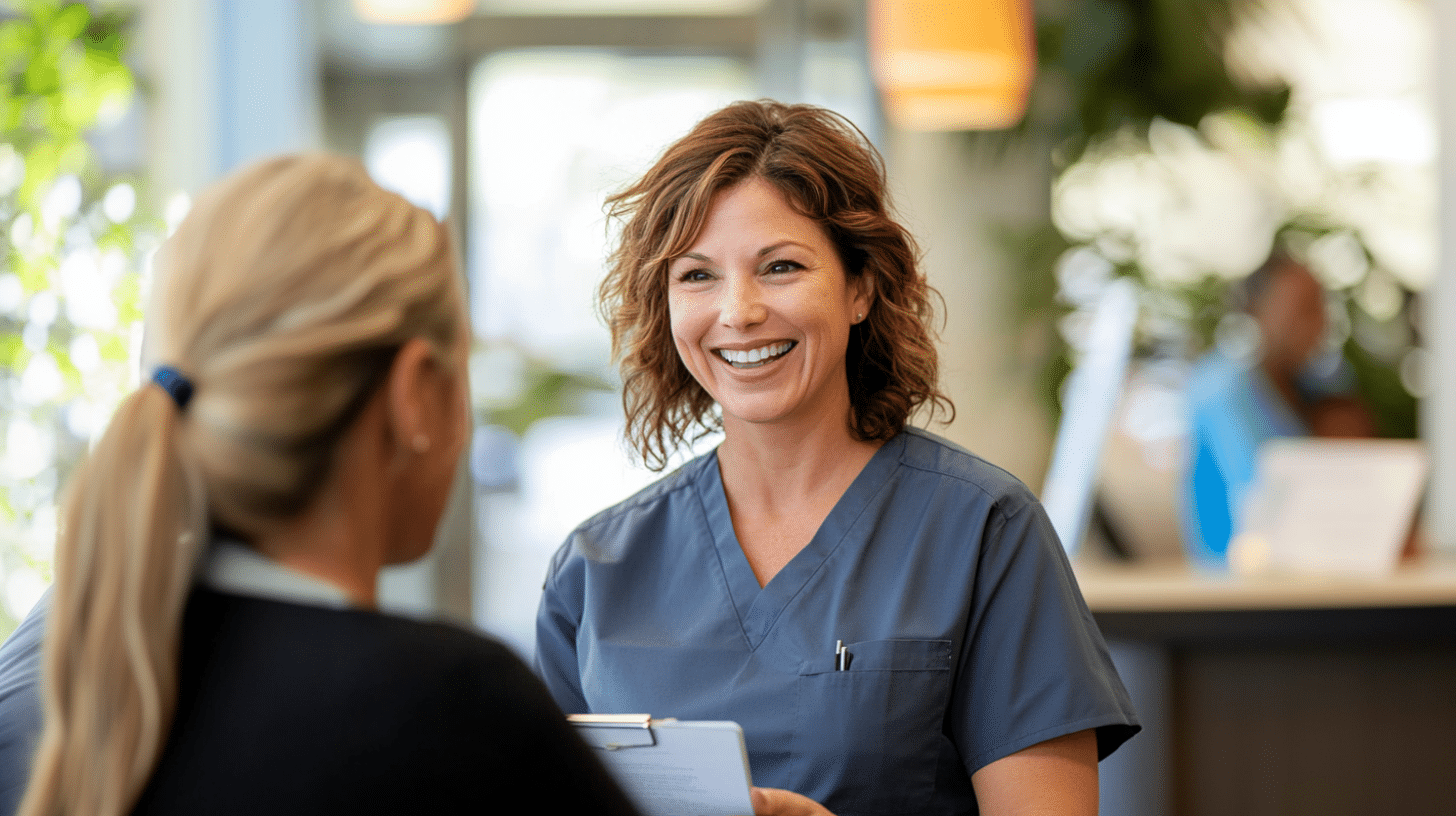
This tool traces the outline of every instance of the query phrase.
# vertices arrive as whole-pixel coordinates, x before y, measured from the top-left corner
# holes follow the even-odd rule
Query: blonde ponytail
[[[178,451],[179,408],[161,387],[145,386],[124,400],[104,435],[74,477],[63,504],[56,554],[56,573],[45,648],[44,729],[29,788],[19,811],[22,816],[73,814],[125,814],[132,807],[167,737],[176,696],[177,654],[181,615],[206,528],[205,502],[199,482]]]

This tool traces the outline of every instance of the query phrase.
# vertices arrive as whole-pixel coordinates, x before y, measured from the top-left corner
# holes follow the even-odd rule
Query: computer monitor
[[[1092,514],[1104,448],[1121,395],[1131,357],[1138,310],[1137,284],[1127,278],[1116,278],[1107,285],[1095,305],[1085,350],[1067,380],[1051,466],[1043,485],[1042,502],[1069,557],[1076,553],[1085,537]]]

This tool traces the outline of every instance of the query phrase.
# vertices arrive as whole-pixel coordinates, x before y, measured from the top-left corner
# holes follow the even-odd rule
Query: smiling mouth
[[[718,349],[716,353],[723,359],[735,368],[744,369],[756,368],[778,359],[790,351],[798,344],[794,340],[749,350]]]

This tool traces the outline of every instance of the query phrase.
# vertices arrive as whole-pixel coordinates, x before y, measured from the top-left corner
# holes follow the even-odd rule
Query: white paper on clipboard
[[[752,813],[751,780],[742,730],[737,723],[729,721],[678,721],[674,719],[653,719],[648,715],[573,715],[567,717],[584,741],[597,750],[598,756],[645,816],[741,816]]]

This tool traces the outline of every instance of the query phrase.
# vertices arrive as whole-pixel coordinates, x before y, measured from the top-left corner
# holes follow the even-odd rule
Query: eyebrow
[[[811,248],[801,242],[791,239],[787,239],[760,249],[756,254],[756,257],[763,257],[778,251],[786,246],[796,246],[812,252]],[[701,254],[693,252],[686,252],[671,260],[675,262],[682,259],[690,259],[705,263],[712,263],[713,259]]]

